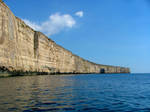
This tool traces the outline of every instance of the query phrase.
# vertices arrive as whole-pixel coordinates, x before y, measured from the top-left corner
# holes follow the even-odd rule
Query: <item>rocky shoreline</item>
[[[57,44],[52,40],[46,36],[42,33],[37,31],[35,31],[27,25],[20,19],[14,15],[8,7],[9,6],[5,5],[1,0],[0,3],[0,70],[3,72],[8,72],[9,74],[13,74],[13,76],[15,76],[19,74],[51,74],[71,74],[81,74],[88,73],[86,74],[97,73],[130,73],[130,69],[125,67],[97,64],[84,59],[74,54],[70,51]]]

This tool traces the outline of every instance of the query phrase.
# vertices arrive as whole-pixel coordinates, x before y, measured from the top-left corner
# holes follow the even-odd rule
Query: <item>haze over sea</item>
[[[99,74],[85,74],[83,75],[54,75],[32,76],[14,77],[4,78],[0,78],[0,111],[3,112],[78,112],[76,111],[85,112],[118,112],[122,111],[127,112],[150,112],[150,93],[149,95],[150,87],[150,74],[103,74],[105,75]]]

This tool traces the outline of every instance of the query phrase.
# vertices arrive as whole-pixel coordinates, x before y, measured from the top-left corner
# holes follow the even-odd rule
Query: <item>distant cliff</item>
[[[129,68],[120,67],[103,65],[93,63],[83,59],[78,56],[75,55],[71,52],[58,45],[53,41],[40,32],[35,31],[24,23],[22,20],[14,16],[12,12],[10,10],[5,4],[0,1],[0,70],[3,72],[7,71],[11,73],[21,73],[31,72],[36,73],[46,73],[50,74],[57,73],[128,73],[130,72]]]

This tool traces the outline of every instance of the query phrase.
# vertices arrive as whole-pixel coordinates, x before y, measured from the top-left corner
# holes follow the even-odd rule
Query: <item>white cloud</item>
[[[32,28],[36,30],[40,30],[42,28],[40,26],[33,22],[26,19],[23,19],[24,22]]]
[[[74,14],[79,17],[83,17],[83,13],[84,15],[83,11],[79,11]]]
[[[58,33],[63,30],[67,28],[72,28],[76,23],[76,22],[72,16],[68,14],[60,15],[62,14],[57,13],[52,15],[50,15],[48,20],[41,23],[42,24],[37,24],[26,19],[23,19],[25,23],[31,27],[35,30],[36,30],[40,31],[44,33],[48,36]]]

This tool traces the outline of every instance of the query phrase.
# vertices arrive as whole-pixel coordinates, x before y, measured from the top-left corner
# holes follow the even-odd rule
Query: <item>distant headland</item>
[[[17,75],[24,74],[22,75],[29,74],[79,74],[100,73],[130,73],[130,69],[128,68],[116,66],[103,65],[94,63],[84,59],[78,56],[58,45],[52,40],[47,37],[43,34],[41,32],[35,31],[27,25],[20,19],[14,16],[10,9],[9,9],[7,5],[6,5],[0,0],[0,70],[2,75],[0,75],[1,76]]]

